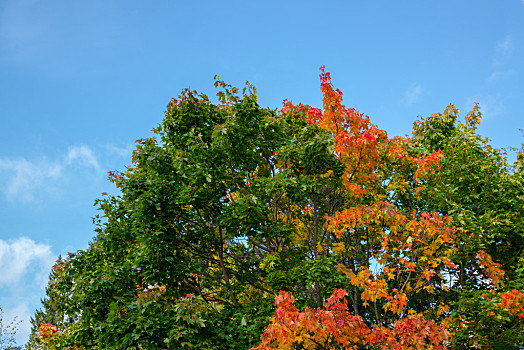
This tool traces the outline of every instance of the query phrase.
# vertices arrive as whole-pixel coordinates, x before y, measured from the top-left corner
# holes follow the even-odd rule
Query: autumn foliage
[[[334,292],[322,308],[313,310],[306,307],[301,313],[293,305],[294,297],[282,291],[276,299],[277,310],[271,324],[264,332],[261,345],[253,349],[290,348],[313,349],[322,348],[358,349],[365,345],[382,349],[446,349],[451,342],[450,319],[439,325],[433,320],[426,320],[422,314],[408,307],[408,299],[424,290],[434,295],[436,287],[445,289],[446,280],[441,274],[458,269],[453,259],[460,248],[455,233],[464,229],[453,225],[451,218],[434,213],[412,211],[410,218],[391,202],[380,200],[371,203],[348,207],[326,218],[325,226],[341,241],[333,244],[333,253],[342,255],[347,254],[349,265],[339,264],[338,269],[347,276],[351,285],[358,288],[363,307],[372,308],[376,316],[372,326],[365,325],[360,316],[349,313],[346,299],[340,300],[349,293],[340,289]],[[345,165],[344,185],[349,196],[361,199],[373,186],[373,182],[383,181],[376,170],[381,164],[389,162],[412,168],[412,183],[419,183],[437,172],[443,155],[439,148],[422,157],[409,156],[402,146],[408,141],[400,138],[389,140],[386,132],[369,123],[369,118],[353,109],[346,109],[342,104],[342,92],[332,86],[329,74],[321,67],[321,88],[323,95],[324,111],[306,106],[294,107],[291,102],[285,101],[282,113],[306,113],[308,124],[316,124],[330,131],[335,139],[334,151]],[[345,236],[357,236],[369,246],[373,242],[380,242],[380,246],[370,250],[364,265],[359,266],[344,249]],[[475,257],[485,276],[490,279],[494,289],[501,286],[504,273],[499,263],[495,263],[485,251],[479,250]],[[519,303],[523,294],[516,290],[500,294],[503,300],[500,306],[522,318],[522,310]],[[466,118],[468,127],[473,128],[479,123],[478,103]],[[440,304],[436,317],[450,310],[448,305]],[[406,182],[394,183],[395,179],[390,179],[389,186],[406,186]],[[396,314],[398,319],[387,318],[388,313]],[[376,272],[370,272],[374,262]]]
[[[57,327],[56,326],[52,324],[44,323],[39,328],[39,330],[38,335],[42,343],[48,343],[49,339],[53,338],[57,331]]]
[[[239,90],[217,79],[219,103],[188,89],[169,103],[163,123],[153,130],[157,137],[138,140],[131,166],[124,172],[110,172],[110,179],[122,192],[120,196],[105,196],[96,202],[103,214],[95,219],[98,234],[88,248],[59,261],[51,275],[45,308],[32,323],[41,331],[34,341],[55,349],[151,348],[250,349],[496,349],[501,346],[512,350],[524,345],[524,256],[524,162],[509,166],[503,154],[475,132],[483,116],[477,103],[460,123],[458,110],[451,104],[443,112],[415,122],[411,137],[392,137],[372,123],[367,115],[343,105],[343,93],[332,85],[330,73],[320,67],[321,109],[285,100],[279,111],[259,107],[255,88],[248,84],[240,96]]]
[[[264,331],[261,344],[253,349],[315,349],[319,348],[330,349],[358,349],[364,346],[375,347],[383,349],[445,349],[442,343],[449,339],[449,332],[442,326],[438,326],[434,321],[426,320],[420,315],[410,315],[395,322],[391,328],[377,326],[371,329],[365,324],[360,316],[351,315],[344,297],[348,293],[341,289],[334,292],[322,308],[312,310],[308,308],[301,312],[293,306],[294,299],[292,295],[282,291],[276,298],[277,311],[273,319],[273,324]]]

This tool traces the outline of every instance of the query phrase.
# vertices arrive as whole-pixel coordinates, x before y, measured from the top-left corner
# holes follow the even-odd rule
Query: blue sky
[[[318,69],[322,64],[331,72],[334,85],[343,91],[346,105],[358,109],[391,135],[407,135],[418,115],[428,116],[454,103],[464,114],[478,101],[485,116],[478,132],[490,138],[496,147],[520,146],[524,139],[518,129],[524,127],[524,0],[488,1],[471,0],[409,1],[262,1],[90,0],[0,0],[0,114],[2,129],[0,141],[0,304],[9,318],[18,315],[22,322],[18,341],[25,342],[29,328],[28,318],[39,305],[51,266],[58,255],[86,248],[93,235],[92,217],[97,213],[92,203],[104,192],[117,193],[107,179],[107,172],[129,166],[134,140],[152,135],[150,130],[161,122],[166,104],[187,86],[214,97],[213,76],[217,74],[228,83],[241,87],[247,80],[258,88],[260,105],[276,108],[286,99],[319,107],[321,103]]]

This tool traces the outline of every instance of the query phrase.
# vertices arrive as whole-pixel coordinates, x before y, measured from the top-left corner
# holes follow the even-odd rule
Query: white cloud
[[[514,46],[513,41],[510,35],[507,35],[503,41],[498,44],[498,48],[502,54],[504,56],[508,56],[512,54],[514,50]]]
[[[53,254],[49,245],[42,243],[38,243],[31,239],[23,237],[17,239],[6,241],[0,239],[0,271],[2,271],[2,276],[0,279],[0,304],[5,314],[5,320],[10,322],[16,318],[20,321],[16,335],[16,339],[19,344],[23,344],[27,341],[31,326],[30,323],[30,318],[39,299],[44,296],[44,292],[48,281],[48,276],[56,259],[55,253]]]
[[[486,79],[486,83],[490,84],[498,81],[507,79],[512,77],[516,75],[516,71],[511,69],[509,70],[499,71],[495,71]]]
[[[97,160],[92,151],[89,147],[85,146],[76,147],[70,148],[66,157],[66,164],[72,164],[75,162],[79,162],[81,165],[94,168],[96,170],[100,170],[100,166]]]
[[[120,147],[112,145],[105,146],[109,153],[114,154],[121,158],[131,159],[131,156],[134,149],[135,149],[133,145],[129,145],[126,147]]]
[[[404,99],[403,100],[406,105],[411,105],[417,102],[421,94],[422,94],[423,90],[422,86],[419,84],[413,84],[413,85],[409,87],[406,91],[404,95]]]
[[[493,66],[502,66],[506,64],[514,52],[515,46],[514,42],[511,36],[507,35],[502,41],[498,42],[495,48],[495,53],[493,61]]]
[[[507,79],[515,75],[516,71],[513,69],[508,69],[507,67],[515,48],[514,42],[511,36],[507,35],[505,38],[496,45],[495,50],[493,61],[493,66],[494,70],[492,73],[485,81],[486,84],[490,84],[498,81]]]
[[[20,283],[21,279],[27,274],[29,270],[36,270],[36,274],[32,283],[44,288],[50,268],[55,260],[55,256],[51,251],[51,247],[46,244],[36,242],[28,238],[23,237],[12,241],[5,241],[0,239],[0,271],[2,271],[2,277],[0,280],[0,289]]]
[[[32,161],[22,158],[0,158],[0,191],[3,191],[6,198],[13,201],[32,202],[36,201],[36,192],[52,192],[59,184],[59,180],[66,179],[66,171],[74,167],[79,166],[89,170],[93,170],[97,173],[101,173],[101,168],[97,159],[90,148],[86,146],[78,146],[70,148],[67,154],[61,159],[51,161],[46,158],[42,158],[38,160]]]
[[[63,165],[58,162],[50,162],[44,159],[35,162],[31,162],[23,158],[16,159],[4,158],[0,158],[0,179],[3,179],[5,196],[11,200],[20,200],[24,202],[30,202],[34,200],[34,190],[41,186],[49,180],[56,180],[62,176]]]

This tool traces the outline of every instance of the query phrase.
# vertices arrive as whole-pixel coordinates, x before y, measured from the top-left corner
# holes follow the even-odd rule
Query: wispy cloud
[[[111,154],[113,154],[121,158],[125,158],[130,159],[133,151],[135,149],[134,145],[129,145],[126,147],[121,147],[113,145],[107,145],[106,147],[107,151]]]
[[[504,39],[498,42],[495,48],[493,59],[493,71],[489,77],[485,81],[486,84],[491,84],[499,81],[508,79],[516,74],[516,71],[513,69],[508,69],[508,65],[515,49],[514,41],[510,35],[507,35]]]
[[[36,242],[28,238],[23,237],[15,240],[9,241],[0,240],[0,271],[2,271],[2,277],[0,280],[0,289],[16,284],[20,283],[21,279],[27,274],[29,270],[36,270],[36,274],[33,281],[42,288],[45,284],[49,270],[55,258],[51,251],[51,247],[46,244]]]
[[[30,202],[34,200],[34,190],[42,186],[47,182],[56,180],[62,176],[63,165],[59,162],[51,162],[45,159],[41,159],[33,162],[23,158],[14,159],[6,158],[0,158],[0,177],[3,181],[3,191],[6,197],[11,200],[20,200],[24,202]]]
[[[409,87],[406,91],[404,95],[403,102],[407,105],[412,105],[416,103],[419,99],[420,95],[422,94],[423,90],[422,86],[419,84],[413,84],[413,85]]]
[[[53,189],[57,185],[59,180],[64,179],[66,170],[77,167],[81,167],[85,169],[101,173],[101,168],[97,159],[90,148],[86,146],[78,146],[70,148],[65,156],[59,159],[51,160],[44,158],[36,160],[28,160],[24,158],[10,158],[6,157],[0,158],[0,191],[4,192],[6,198],[13,201],[32,202],[36,200],[35,196],[36,192],[47,192]]]
[[[498,44],[498,48],[504,56],[508,56],[512,54],[514,50],[514,44],[512,39],[510,35],[507,35],[504,39],[503,41]]]
[[[78,162],[81,165],[87,167],[91,167],[96,170],[100,170],[100,166],[97,160],[92,151],[89,147],[85,146],[81,146],[75,147],[70,148],[67,154],[66,159],[66,164],[71,165]]]
[[[478,96],[473,96],[467,99],[465,105],[465,110],[469,110],[473,107],[475,102],[478,102],[482,113],[484,118],[494,118],[499,116],[503,114],[505,110],[504,98],[499,96],[493,95],[476,95]]]
[[[1,305],[5,313],[6,320],[11,321],[16,317],[20,322],[17,333],[17,340],[19,344],[26,342],[30,329],[30,319],[32,311],[29,305],[33,304],[43,296],[49,273],[56,259],[55,253],[53,254],[49,245],[43,243],[39,243],[29,238],[21,237],[17,239],[6,241],[0,239],[0,271],[2,271],[2,277],[0,280],[0,299]]]
[[[489,84],[512,77],[516,75],[516,71],[511,69],[509,70],[499,70],[495,71],[486,79],[486,83]]]
[[[515,46],[514,42],[511,35],[507,35],[504,39],[498,42],[495,48],[495,53],[493,63],[494,66],[500,66],[506,64],[514,52]]]

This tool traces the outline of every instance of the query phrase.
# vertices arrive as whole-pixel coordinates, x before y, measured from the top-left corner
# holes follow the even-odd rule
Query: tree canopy
[[[125,172],[110,172],[110,179],[122,194],[103,197],[95,202],[102,214],[95,218],[96,234],[88,248],[59,259],[52,272],[43,307],[33,318],[33,337],[27,347],[93,349],[448,349],[518,349],[524,347],[524,212],[524,153],[520,151],[516,164],[508,165],[504,151],[494,148],[475,131],[482,118],[478,104],[460,121],[459,112],[452,104],[442,112],[416,121],[410,137],[390,137],[363,114],[342,104],[342,92],[332,86],[330,74],[321,66],[322,109],[285,100],[280,110],[259,107],[255,88],[247,83],[243,92],[217,79],[218,103],[213,103],[207,96],[187,89],[168,104],[163,122],[154,129],[156,137],[138,140],[131,164]]]

